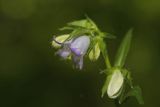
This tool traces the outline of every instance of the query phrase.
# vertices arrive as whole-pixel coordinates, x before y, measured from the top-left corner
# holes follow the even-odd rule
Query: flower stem
[[[112,68],[111,67],[111,65],[108,55],[108,53],[105,58],[105,62],[108,69]]]

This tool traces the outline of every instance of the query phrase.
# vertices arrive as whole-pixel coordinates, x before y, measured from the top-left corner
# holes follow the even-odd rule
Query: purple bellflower
[[[76,38],[74,38],[68,41],[66,41],[63,43],[58,42],[56,39],[54,39],[52,40],[63,47],[59,50],[58,50],[57,54],[63,58],[63,59],[67,59],[70,55],[72,59],[77,69],[78,67],[81,70],[83,67],[83,58],[86,53],[88,49],[90,44],[90,40],[89,36],[87,36],[83,35],[85,36],[80,36]]]

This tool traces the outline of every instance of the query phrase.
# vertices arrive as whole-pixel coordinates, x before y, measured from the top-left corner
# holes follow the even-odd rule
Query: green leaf
[[[139,103],[140,104],[144,104],[144,100],[143,100],[141,88],[138,86],[136,86],[132,88],[131,91],[130,91],[127,93],[127,97],[132,96],[134,96],[137,100]]]
[[[130,89],[127,93],[126,91],[126,88],[124,88],[121,95],[119,99],[119,103],[122,104],[122,102],[124,102],[127,98],[131,97],[131,96],[136,98],[139,104],[144,104],[144,101],[142,95],[141,88],[138,86],[134,86],[136,87],[131,88],[131,91]]]
[[[132,29],[130,29],[126,34],[120,45],[120,46],[116,55],[115,64],[114,62],[115,66],[123,67],[124,64],[129,50],[131,42],[132,34]]]

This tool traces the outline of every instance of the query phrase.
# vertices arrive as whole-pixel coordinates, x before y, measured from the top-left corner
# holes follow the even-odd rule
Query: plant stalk
[[[108,55],[108,53],[105,58],[105,62],[108,69],[112,68],[111,67],[111,65]]]

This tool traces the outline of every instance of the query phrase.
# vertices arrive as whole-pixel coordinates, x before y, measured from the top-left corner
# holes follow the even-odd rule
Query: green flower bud
[[[113,98],[114,99],[118,97],[121,93],[122,85],[123,87],[124,78],[120,70],[121,69],[116,69],[113,71],[113,75],[112,73],[111,78],[108,85],[107,93],[109,97],[109,98]]]
[[[60,48],[61,46],[61,45],[56,43],[55,40],[58,42],[63,43],[69,36],[69,34],[63,34],[65,35],[58,36],[55,38],[56,39],[52,41],[52,46],[55,48]]]
[[[96,44],[90,52],[89,54],[89,58],[91,61],[95,61],[99,58],[100,54],[100,50],[99,45],[97,42]]]

